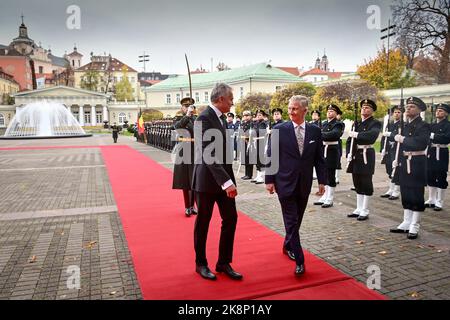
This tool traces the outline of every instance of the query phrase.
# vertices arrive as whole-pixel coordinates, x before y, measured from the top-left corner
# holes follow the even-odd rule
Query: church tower
[[[9,46],[12,47],[20,53],[24,55],[29,55],[33,53],[33,51],[36,47],[36,46],[33,40],[28,37],[28,32],[27,28],[24,23],[24,17],[22,14],[21,19],[22,17],[22,23],[19,28],[19,35],[16,39],[15,37]]]
[[[320,69],[321,65],[321,62],[319,57],[319,53],[318,53],[314,68],[319,69]]]
[[[324,50],[324,54],[321,61],[320,62],[320,69],[323,71],[328,72],[329,70],[329,62],[325,52],[325,48]]]
[[[83,55],[77,51],[76,43],[73,50],[73,52],[65,56],[65,58],[69,61],[71,68],[75,70],[76,69],[80,68],[82,65],[82,59]]]

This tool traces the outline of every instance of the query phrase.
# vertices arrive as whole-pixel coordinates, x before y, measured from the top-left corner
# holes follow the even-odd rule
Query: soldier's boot
[[[317,176],[315,168],[313,168],[313,180],[316,180],[317,178]]]
[[[327,199],[328,191],[329,186],[327,185],[325,185],[325,191],[324,193],[319,200],[313,203],[315,205],[322,205],[324,204],[326,199]]]
[[[390,229],[390,232],[395,233],[407,233],[409,232],[409,228],[411,224],[413,212],[412,211],[408,209],[404,209],[404,217],[402,223],[396,228]]]
[[[327,197],[324,203],[321,207],[324,208],[328,208],[333,206],[334,195],[335,187],[327,186],[326,185],[327,189]]]
[[[413,211],[412,212],[412,216],[411,223],[409,228],[409,232],[407,236],[408,239],[416,239],[418,236],[420,225],[421,212]]]
[[[436,196],[436,200],[435,204],[434,211],[441,211],[443,207],[443,203],[444,199],[445,189],[437,188]]]
[[[400,193],[400,186],[398,185],[393,184],[393,191],[390,197],[389,196],[389,200],[395,200],[399,199]]]
[[[265,181],[264,176],[265,178],[265,173],[264,171],[260,171],[260,175],[256,178],[255,184],[263,184]]]
[[[261,171],[257,170],[256,172],[257,174],[255,178],[250,181],[250,182],[254,183],[259,179],[261,175]]]
[[[435,207],[437,191],[437,188],[435,187],[428,186],[429,196],[428,200],[425,203],[425,207],[428,208],[433,208]]]
[[[369,202],[370,196],[366,195],[363,196],[363,201],[361,213],[357,219],[359,221],[363,221],[368,219],[370,211],[369,208]]]
[[[363,207],[364,195],[360,194],[357,194],[357,207],[352,213],[347,215],[347,217],[354,218],[359,217],[359,216],[361,212]]]
[[[389,187],[388,191],[387,191],[383,194],[379,197],[386,198],[390,198],[393,192],[393,189],[395,185],[395,184],[391,182],[389,183]]]
[[[189,190],[183,189],[183,195],[185,207],[185,215],[186,217],[190,217],[192,214],[190,201],[191,195]]]

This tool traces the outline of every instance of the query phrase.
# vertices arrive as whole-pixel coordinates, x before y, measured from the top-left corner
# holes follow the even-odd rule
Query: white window
[[[181,100],[180,99],[181,97],[179,93],[177,93],[176,96],[176,102],[179,103],[180,103]]]
[[[186,97],[190,97],[190,93],[186,93]]]
[[[167,94],[166,97],[166,104],[171,104],[171,94]]]
[[[72,112],[75,119],[79,122],[80,121],[79,116],[79,112],[78,111],[74,111]]]
[[[200,102],[199,94],[197,91],[195,94],[195,100],[197,103]]]
[[[96,111],[96,123],[98,123],[98,124],[103,122],[103,116],[102,111]]]
[[[209,102],[209,93],[208,92],[204,92],[204,102]]]
[[[244,88],[242,87],[240,87],[240,98],[243,98],[244,94]]]
[[[91,116],[90,111],[85,111],[84,114],[84,123],[87,124],[91,123]]]
[[[118,117],[120,125],[121,124],[122,124],[127,120],[126,115],[126,114],[122,112],[123,113],[119,113]]]
[[[317,82],[317,77],[314,77],[314,82]]]
[[[0,114],[0,127],[4,127],[5,125],[5,118],[3,114]]]

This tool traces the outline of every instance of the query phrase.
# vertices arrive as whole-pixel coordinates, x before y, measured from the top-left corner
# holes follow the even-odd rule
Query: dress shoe
[[[191,208],[186,208],[185,211],[185,215],[186,217],[190,217],[192,215]]]
[[[302,265],[296,265],[295,272],[295,276],[300,276],[304,274],[305,272],[305,268],[304,264],[300,264]]]
[[[353,213],[349,214],[346,216],[350,218],[355,218],[359,217],[359,214]]]
[[[196,266],[196,272],[200,274],[203,278],[210,280],[216,280],[216,275],[213,273],[211,271],[208,267],[209,266]]]
[[[321,205],[322,208],[328,208],[333,206],[333,203],[329,203],[327,204],[323,203],[325,204]]]
[[[392,200],[397,200],[400,198],[397,196],[391,196],[387,199]]]
[[[416,239],[418,236],[418,234],[416,233],[408,233],[407,238],[410,239]]]
[[[317,201],[312,204],[316,205],[323,205],[323,202],[319,201]]]
[[[349,190],[356,191],[356,188],[353,187]]]
[[[243,180],[248,180],[252,179],[252,178],[248,176],[244,176],[240,178]]]
[[[285,248],[283,248],[283,254],[286,254],[289,258],[290,259],[294,261],[295,261],[295,256],[292,251],[288,250]]]
[[[442,211],[442,208],[437,206],[436,206],[432,209],[435,211]]]
[[[358,216],[357,219],[359,221],[363,221],[368,219],[370,217],[367,215],[365,216]]]
[[[259,181],[257,181],[253,183],[257,184],[262,184],[265,182]]]
[[[387,198],[391,197],[391,195],[387,194],[383,194],[379,196],[382,198]]]
[[[435,206],[435,204],[430,204],[426,203],[425,206],[427,208],[434,208]]]
[[[191,207],[191,214],[193,215],[197,215],[198,213],[197,209],[196,209],[193,207]]]
[[[394,233],[408,233],[409,231],[410,230],[406,230],[395,228],[393,228],[389,230],[391,231],[389,232]]]
[[[234,280],[238,280],[242,279],[243,275],[239,273],[234,270],[233,269],[230,264],[226,264],[224,265],[216,265],[216,271],[218,272],[222,272],[224,273],[232,279]]]

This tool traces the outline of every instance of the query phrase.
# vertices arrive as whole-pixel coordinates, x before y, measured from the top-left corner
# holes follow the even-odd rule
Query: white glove
[[[349,136],[353,138],[357,138],[358,134],[358,132],[352,131],[350,131],[349,134]]]
[[[347,163],[351,162],[352,160],[352,156],[349,154],[347,157]]]
[[[382,134],[384,137],[389,137],[391,134],[391,132],[387,131]]]
[[[399,134],[397,134],[396,136],[395,134],[394,140],[400,143],[404,143],[403,142],[405,138],[405,137]]]
[[[384,149],[381,153],[381,156],[384,157],[386,153],[385,153]]]
[[[432,133],[430,135],[430,139],[434,139],[434,135],[436,134]]]
[[[394,168],[398,166],[398,164],[397,160],[393,160],[392,165],[393,169]]]

